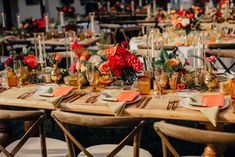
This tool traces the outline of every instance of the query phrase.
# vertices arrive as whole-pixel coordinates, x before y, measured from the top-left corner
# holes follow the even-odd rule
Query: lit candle
[[[153,13],[155,16],[156,10],[156,0],[153,0]]]
[[[139,7],[142,7],[142,0],[139,0]]]
[[[135,2],[132,0],[131,3],[131,7],[132,15],[134,15],[135,11]]]
[[[91,27],[91,31],[94,35],[95,33],[95,15],[90,15],[90,19]]]
[[[151,7],[150,3],[147,7],[147,18],[150,19],[151,17]]]
[[[1,13],[2,21],[2,27],[5,28],[6,27],[5,18],[5,13],[3,12]]]
[[[64,12],[60,12],[60,23],[62,27],[65,25],[64,20]]]
[[[20,16],[21,15],[17,14],[17,25],[18,29],[20,29],[21,19],[20,21]]]
[[[45,15],[45,21],[46,27],[45,25],[46,29],[45,27],[46,32],[49,32],[49,20],[47,15]]]
[[[110,2],[108,0],[107,5],[107,11],[110,12],[111,11],[110,6]]]

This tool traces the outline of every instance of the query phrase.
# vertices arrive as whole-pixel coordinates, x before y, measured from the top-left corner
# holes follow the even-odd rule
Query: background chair
[[[124,117],[119,117],[119,118],[111,116],[104,116],[84,115],[60,111],[53,111],[52,116],[56,122],[63,131],[65,135],[70,153],[70,157],[75,157],[73,146],[74,143],[82,152],[77,156],[82,157],[88,156],[89,157],[111,157],[115,156],[120,157],[128,157],[132,156],[137,157],[141,156],[142,157],[151,157],[151,154],[147,151],[138,147],[140,147],[140,140],[141,132],[143,125],[142,118]],[[67,124],[71,124],[76,125],[90,127],[100,127],[104,128],[113,127],[119,128],[120,127],[124,127],[128,128],[133,127],[135,128],[117,145],[113,144],[107,144],[97,145],[86,148],[81,145],[74,137],[70,132]],[[126,146],[133,138],[134,140],[133,146]]]
[[[0,110],[0,120],[3,121],[32,121],[33,123],[29,130],[24,134],[22,138],[12,143],[6,147],[4,149],[4,146],[0,145],[0,148],[1,152],[0,157],[6,156],[9,157],[48,157],[66,157],[66,156],[68,152],[66,148],[66,142],[55,139],[49,138],[45,138],[43,123],[46,117],[44,111],[40,110],[36,111],[22,111],[4,110]],[[39,130],[40,137],[29,137],[34,135],[37,130],[38,128]]]
[[[216,147],[215,145],[225,146],[226,145],[234,145],[235,143],[235,133],[227,133],[212,131],[203,130],[186,127],[174,125],[175,124],[170,124],[163,122],[157,122],[154,124],[154,128],[157,133],[160,137],[162,141],[163,157],[167,157],[167,155],[168,149],[174,157],[180,157],[180,156],[168,139],[168,137],[171,137],[177,139],[191,142],[204,144],[208,144],[209,147],[206,147],[205,150],[207,153],[211,153],[211,157],[216,157],[216,155],[211,149],[217,149],[218,153],[220,153],[221,154],[217,154],[218,156],[222,154],[221,150],[218,150],[223,147]]]

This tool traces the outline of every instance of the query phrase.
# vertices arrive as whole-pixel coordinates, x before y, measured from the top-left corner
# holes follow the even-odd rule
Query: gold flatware
[[[148,103],[152,98],[153,97],[150,97],[146,98],[146,99],[143,104],[141,104],[139,108],[143,109]]]
[[[170,109],[174,110],[178,107],[179,101],[177,100],[175,100],[173,106],[172,104],[172,108]]]
[[[145,100],[146,100],[147,96],[143,96],[142,98],[136,106],[137,109]]]
[[[97,96],[92,96],[88,98],[85,102],[86,103],[92,103],[96,102],[96,100],[99,95],[95,95]]]
[[[75,97],[78,96],[78,93],[75,93],[75,94],[67,98],[66,98],[61,102],[65,103],[69,102],[71,100]]]
[[[84,93],[79,93],[78,95],[74,97],[70,100],[69,99],[68,103],[71,103],[75,101],[85,95],[87,94]]]
[[[177,100],[172,100],[174,101],[169,101],[167,106],[166,110],[175,110],[178,106],[179,101]]]
[[[30,92],[26,92],[17,97],[17,99],[25,99],[30,96],[31,96],[36,92],[34,91],[28,91]]]

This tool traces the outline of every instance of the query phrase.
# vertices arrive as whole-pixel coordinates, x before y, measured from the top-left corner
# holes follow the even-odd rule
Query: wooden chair
[[[230,58],[234,60],[235,60],[235,44],[213,44],[208,46],[209,50],[206,50],[205,52],[207,56],[209,56],[213,55],[218,57],[217,59],[223,68],[224,68],[225,72],[223,73],[227,73],[231,74],[231,71],[230,70],[235,66],[235,62],[234,61],[231,65],[227,66],[225,64],[221,58],[221,57],[224,58]]]
[[[45,157],[49,156],[66,157],[67,153],[68,153],[67,149],[63,149],[66,147],[66,143],[63,141],[58,140],[50,138],[45,138],[44,127],[43,123],[46,117],[44,112],[43,110],[27,111],[22,111],[4,110],[0,110],[0,121],[32,121],[33,123],[31,127],[28,130],[23,136],[22,138],[12,143],[6,147],[0,145],[0,150],[1,152],[0,157],[6,156],[9,157]],[[29,137],[33,135],[34,135],[39,127],[39,131],[40,137]]]
[[[235,143],[235,133],[226,133],[214,131],[210,131],[197,129],[181,126],[178,126],[173,124],[169,124],[162,121],[163,122],[157,122],[154,124],[154,128],[157,133],[160,137],[162,141],[163,157],[167,157],[167,155],[168,149],[174,157],[180,157],[180,156],[168,139],[168,137],[171,137],[177,139],[196,143],[207,144],[211,145],[211,147],[215,145],[219,145],[223,146],[228,145],[234,145]],[[210,150],[206,150],[207,146],[205,150],[205,151],[209,151]],[[216,154],[210,154],[213,156]]]
[[[88,115],[84,115],[75,113],[71,113],[60,111],[53,111],[52,116],[56,122],[63,131],[67,142],[70,154],[70,157],[74,157],[75,156],[73,147],[73,143],[79,149],[81,150],[81,153],[77,156],[82,157],[88,156],[89,157],[113,157],[117,155],[119,157],[125,156],[126,157],[134,156],[135,157],[151,157],[151,154],[145,150],[140,148],[140,141],[141,131],[144,123],[142,118],[124,117],[102,116]],[[100,127],[104,128],[111,127],[135,127],[118,145],[113,144],[97,145],[86,148],[81,145],[73,136],[69,131],[67,124],[79,125],[89,127]],[[134,139],[133,146],[129,146],[125,145],[132,139]]]

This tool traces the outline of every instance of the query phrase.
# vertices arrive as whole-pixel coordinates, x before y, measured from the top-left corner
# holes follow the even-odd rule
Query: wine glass
[[[86,77],[88,81],[91,86],[93,85],[93,83],[95,76],[95,68],[93,64],[87,64],[86,69]]]
[[[13,63],[13,68],[16,75],[19,81],[18,83],[18,87],[21,88],[22,88],[22,79],[21,81],[22,70],[21,63],[22,65],[21,60],[15,60]]]

